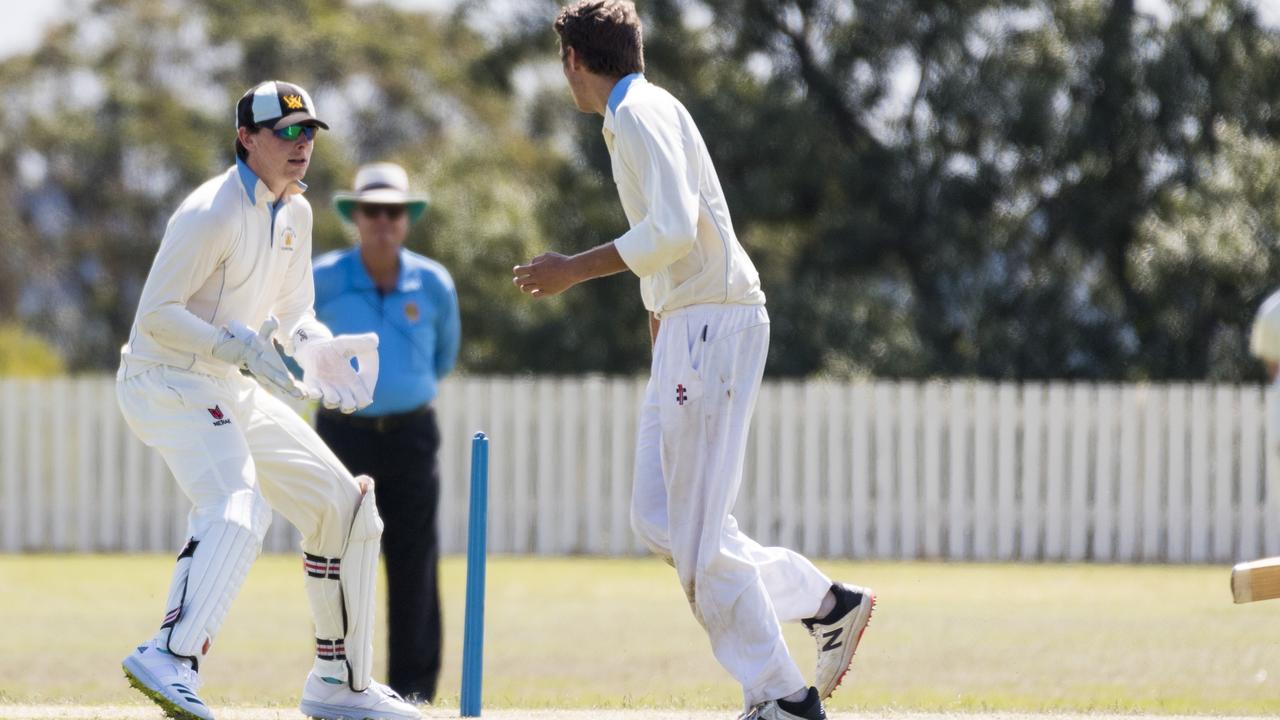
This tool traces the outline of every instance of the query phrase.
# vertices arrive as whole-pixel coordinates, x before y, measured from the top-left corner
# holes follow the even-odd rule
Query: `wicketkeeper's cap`
[[[1256,315],[1253,323],[1250,341],[1250,350],[1253,355],[1261,359],[1280,362],[1280,290],[1268,297],[1261,305]]]
[[[306,90],[296,84],[280,81],[268,81],[259,84],[247,91],[239,100],[237,106],[237,127],[264,127],[275,130],[304,122],[328,130],[330,126],[316,117],[314,103]]]

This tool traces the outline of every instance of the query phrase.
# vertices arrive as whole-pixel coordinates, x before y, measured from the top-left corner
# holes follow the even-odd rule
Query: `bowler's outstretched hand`
[[[574,272],[574,263],[571,257],[556,252],[549,252],[536,256],[529,264],[515,266],[513,281],[524,293],[537,297],[547,297],[556,295],[566,290],[579,282]]]
[[[539,298],[554,296],[583,281],[614,274],[626,270],[627,266],[613,243],[609,242],[585,252],[570,256],[554,252],[543,253],[524,265],[518,265],[513,268],[513,283],[525,293]]]

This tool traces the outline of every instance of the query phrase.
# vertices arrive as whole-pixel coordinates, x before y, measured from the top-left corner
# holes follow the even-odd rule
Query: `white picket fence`
[[[745,531],[768,544],[783,544],[817,557],[1180,562],[1223,562],[1280,553],[1280,467],[1267,456],[1266,404],[1278,401],[1257,386],[934,383],[831,383],[765,382],[757,408],[736,515]],[[491,435],[489,546],[496,553],[632,555],[644,551],[628,525],[635,422],[644,382],[632,379],[456,377],[447,382],[437,405],[443,436],[440,528],[444,551],[461,552],[465,546],[469,437],[479,428]],[[158,455],[138,442],[118,415],[111,378],[86,377],[38,381],[0,380],[0,551],[174,551],[183,539],[187,503]],[[266,541],[269,552],[296,549],[295,532],[278,516]]]

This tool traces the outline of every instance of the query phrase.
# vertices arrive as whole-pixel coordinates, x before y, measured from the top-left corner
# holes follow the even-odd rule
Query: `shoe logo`
[[[676,390],[676,400],[678,405],[683,406],[687,400],[686,388],[682,384],[678,384]]]
[[[213,408],[206,408],[212,417],[214,426],[220,426],[228,424],[231,422],[230,418],[226,418],[223,412],[217,404]]]
[[[822,634],[822,637],[829,639],[822,648],[822,651],[830,651],[841,647],[843,643],[838,641],[845,628],[838,628]]]
[[[184,685],[175,683],[172,687],[180,694],[182,698],[191,703],[198,705],[204,705],[204,703],[188,688]]]

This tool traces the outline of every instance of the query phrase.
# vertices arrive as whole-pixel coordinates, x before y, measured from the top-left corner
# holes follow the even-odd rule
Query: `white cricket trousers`
[[[275,508],[301,532],[304,552],[325,557],[340,556],[361,494],[354,477],[297,412],[259,386],[253,379],[237,373],[222,378],[194,373],[167,366],[157,366],[117,382],[118,401],[128,425],[145,444],[158,450],[192,505],[188,521],[188,535],[200,538],[209,522],[224,520],[227,514],[241,515],[243,505],[252,507],[252,530],[262,538],[270,521],[269,508]]]
[[[730,305],[696,305],[663,314],[654,349],[652,369],[640,418],[632,507],[632,526],[652,550],[672,561],[695,615],[707,631],[717,660],[743,687],[746,708],[793,693],[808,686],[784,643],[780,624],[812,617],[833,583],[807,559],[782,547],[764,547],[740,531],[731,511],[739,491],[750,422],[763,373],[769,342],[769,318],[764,306]]]

